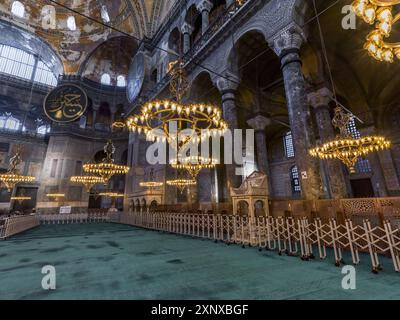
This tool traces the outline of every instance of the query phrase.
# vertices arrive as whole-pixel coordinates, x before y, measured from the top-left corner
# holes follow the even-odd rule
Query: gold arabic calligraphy
[[[69,93],[67,89],[59,93],[54,99],[49,101],[48,113],[52,115],[56,120],[70,120],[78,117],[82,115],[84,111],[84,107],[81,103],[82,94],[78,93]]]

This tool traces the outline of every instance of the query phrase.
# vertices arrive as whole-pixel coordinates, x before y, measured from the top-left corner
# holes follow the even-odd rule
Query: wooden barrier
[[[43,214],[38,216],[41,224],[72,224],[93,223],[101,223],[108,222],[110,218],[108,213],[104,212],[93,212],[93,211],[89,213],[71,214]]]
[[[380,270],[380,255],[386,255],[391,257],[395,271],[400,273],[400,228],[394,228],[390,221],[384,221],[383,227],[373,225],[368,219],[363,220],[363,225],[355,224],[347,218],[344,224],[340,224],[334,219],[324,222],[318,218],[311,221],[306,218],[261,217],[251,218],[244,216],[173,213],[147,213],[122,214],[116,215],[109,221],[133,226],[194,237],[207,239],[229,243],[259,247],[259,249],[276,250],[280,255],[285,254],[292,256],[297,256],[306,261],[315,258],[315,251],[320,259],[327,259],[327,248],[332,248],[334,255],[334,262],[337,267],[343,264],[343,251],[349,251],[354,265],[360,264],[360,251],[369,255],[373,272],[377,274]]]
[[[6,239],[12,236],[33,228],[39,226],[40,224],[39,220],[37,216],[13,216],[15,217],[10,217],[5,219],[3,224],[0,230],[0,239]]]

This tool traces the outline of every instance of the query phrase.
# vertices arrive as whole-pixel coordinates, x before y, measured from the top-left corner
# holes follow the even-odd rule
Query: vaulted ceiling
[[[76,73],[89,55],[102,43],[112,38],[121,36],[121,33],[87,18],[85,16],[103,22],[100,9],[105,5],[110,21],[106,24],[133,36],[139,40],[146,36],[151,37],[156,31],[174,4],[176,0],[54,0],[19,0],[25,5],[25,13],[23,19],[11,14],[13,0],[2,0],[0,4],[0,19],[8,21],[41,37],[54,49],[59,56],[64,66],[65,73]],[[76,30],[69,30],[67,20],[71,15],[75,18]],[[55,12],[55,19],[48,18],[53,11]],[[51,6],[55,8],[50,10],[46,6]],[[74,12],[68,9],[76,10]]]

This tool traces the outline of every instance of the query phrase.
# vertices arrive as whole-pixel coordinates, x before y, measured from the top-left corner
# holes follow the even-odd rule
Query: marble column
[[[202,35],[204,35],[208,29],[209,25],[209,16],[210,12],[213,7],[213,3],[208,0],[204,0],[200,2],[199,2],[197,6],[198,11],[201,12],[202,16]]]
[[[303,37],[298,27],[285,30],[272,38],[270,44],[273,49],[280,59],[284,82],[290,124],[293,136],[294,146],[296,154],[296,161],[301,181],[302,197],[307,200],[314,200],[319,198],[322,192],[320,172],[318,161],[309,155],[309,150],[316,145],[311,119],[311,116],[307,100],[306,85],[302,70],[302,62],[300,56],[300,49],[303,41]]]
[[[270,194],[271,186],[270,188],[269,181],[270,174],[269,170],[268,159],[267,142],[265,128],[271,124],[271,119],[265,117],[261,115],[257,115],[256,117],[247,121],[248,125],[255,130],[256,154],[258,170],[266,174],[268,181],[268,194]]]
[[[329,103],[332,101],[332,93],[326,88],[322,88],[309,94],[308,99],[310,106],[314,108],[315,116],[319,133],[321,144],[334,140],[335,134],[330,113]],[[328,197],[336,199],[344,198],[348,196],[343,168],[340,160],[330,160],[322,161],[322,166],[326,174],[326,186],[328,193]]]
[[[181,31],[183,35],[183,53],[185,54],[189,52],[191,48],[191,36],[193,31],[193,27],[189,24],[188,23],[184,23],[181,28]]]
[[[232,133],[232,138],[233,136],[234,130],[239,128],[237,112],[236,103],[236,91],[238,87],[239,78],[228,74],[226,78],[219,78],[216,80],[216,84],[222,96],[222,105],[223,117]],[[237,175],[235,163],[225,165],[226,170],[226,174],[228,199],[230,199],[230,192],[231,188],[236,188],[240,187],[243,178],[239,175]],[[232,78],[232,81],[227,79]],[[233,155],[233,149],[232,152]]]
[[[117,107],[115,106],[110,106],[111,120],[110,127],[111,131],[113,127],[113,123],[115,122],[115,118],[117,110]]]
[[[97,118],[97,113],[98,113],[100,108],[100,104],[95,102],[94,102],[92,106],[92,111],[93,109],[92,116],[92,128],[94,129],[96,128]]]

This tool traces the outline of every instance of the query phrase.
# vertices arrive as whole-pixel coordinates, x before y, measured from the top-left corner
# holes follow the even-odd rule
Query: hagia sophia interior
[[[400,281],[400,103],[396,100],[399,86],[400,34],[400,1],[362,0],[0,0],[0,238],[0,282],[0,299],[299,299],[397,299],[400,286],[387,286]],[[57,268],[57,290],[43,290],[32,269],[41,263]],[[347,291],[341,287],[341,265],[354,264],[363,290]],[[148,152],[156,145],[167,145],[169,158],[175,149],[177,157],[165,163],[151,163]],[[177,122],[177,130],[192,129],[192,135],[176,142],[170,126]],[[221,160],[202,153],[200,149],[216,141]],[[184,147],[200,141],[199,155],[190,153]],[[113,279],[111,269],[118,269],[125,279]],[[223,162],[235,153],[233,162]]]

